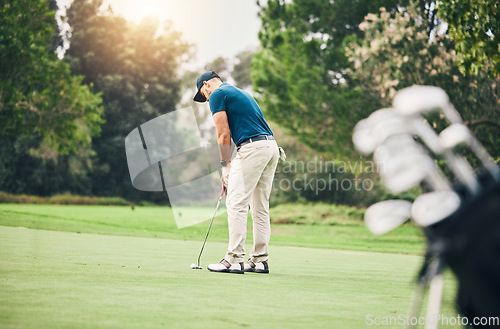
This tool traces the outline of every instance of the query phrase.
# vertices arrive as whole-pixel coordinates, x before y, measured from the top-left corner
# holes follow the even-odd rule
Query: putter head
[[[376,235],[384,234],[394,229],[404,223],[411,215],[411,209],[412,205],[411,202],[404,200],[385,200],[371,205],[366,211],[364,216],[365,224],[372,233]]]

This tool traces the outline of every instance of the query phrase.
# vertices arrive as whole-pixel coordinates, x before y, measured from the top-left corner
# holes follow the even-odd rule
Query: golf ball
[[[194,264],[191,264],[191,269],[195,269],[197,267],[196,264],[192,263]]]

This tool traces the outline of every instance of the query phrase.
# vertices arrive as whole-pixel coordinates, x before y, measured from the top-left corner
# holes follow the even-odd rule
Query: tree
[[[0,185],[2,190],[13,193],[23,193],[45,195],[70,191],[83,194],[90,193],[90,185],[86,177],[92,154],[91,139],[100,133],[100,127],[103,122],[102,115],[101,98],[99,94],[92,93],[89,86],[82,83],[84,77],[71,75],[69,65],[58,58],[55,53],[57,45],[57,26],[53,11],[56,7],[55,1],[38,1],[0,1],[0,134],[2,142],[0,148]]]
[[[93,84],[93,90],[102,93],[104,112],[106,123],[102,128],[102,135],[93,143],[97,156],[91,176],[93,193],[99,195],[118,195],[133,199],[139,198],[139,194],[135,192],[128,178],[128,171],[124,148],[124,140],[128,133],[141,124],[162,114],[175,110],[180,97],[180,86],[177,71],[179,64],[186,58],[189,46],[181,40],[179,33],[172,30],[171,24],[150,18],[145,19],[139,24],[130,23],[121,17],[113,15],[112,10],[99,11],[103,1],[95,0],[74,0],[68,11],[68,22],[72,28],[70,43],[65,59],[71,66],[73,73],[85,75],[85,81]],[[142,195],[142,197],[156,197],[149,195]]]
[[[262,25],[259,35],[262,49],[256,53],[252,61],[252,78],[254,89],[259,95],[259,101],[267,117],[281,124],[314,150],[327,153],[339,159],[357,157],[351,142],[351,133],[355,123],[379,106],[377,97],[373,98],[370,94],[363,94],[356,81],[352,80],[346,71],[350,65],[344,53],[344,39],[348,36],[354,35],[360,38],[363,32],[357,27],[366,14],[379,8],[382,3],[387,4],[393,10],[408,1],[352,1],[348,0],[330,1],[312,1],[308,0],[284,1],[272,0],[261,6],[260,16],[262,20]]]
[[[48,2],[44,1],[0,1],[0,89],[0,127],[2,136],[21,136],[41,139],[42,143],[59,154],[73,153],[82,148],[90,148],[91,137],[99,134],[102,121],[101,97],[91,92],[88,86],[82,84],[83,76],[72,76],[68,64],[60,61],[52,50],[53,44],[53,37],[57,29],[54,12],[50,10]]]
[[[232,75],[235,81],[236,86],[242,89],[251,88],[252,86],[252,82],[250,73],[251,67],[251,61],[254,55],[255,51],[251,50],[245,50],[236,55],[237,63],[234,65]]]
[[[354,67],[356,61],[349,62],[346,51],[362,42],[367,31],[359,27],[368,13],[379,12],[379,7],[386,6],[386,17],[393,17],[409,6],[409,1],[313,1],[309,0],[281,1],[275,0],[261,6],[262,27],[259,36],[262,48],[252,59],[252,78],[255,90],[259,93],[260,103],[267,116],[287,128],[313,149],[330,154],[339,159],[356,157],[351,141],[352,129],[355,123],[377,109],[388,104],[395,91],[413,83],[425,83],[443,86],[466,120],[495,154],[496,135],[493,131],[498,129],[498,84],[496,79],[488,79],[483,73],[474,78],[468,74],[461,74],[455,64],[457,57],[453,51],[453,44],[437,33],[439,21],[436,17],[436,1],[429,0],[419,1],[415,8],[412,23],[419,24],[415,35],[418,40],[414,43],[409,40],[395,42],[405,47],[398,50],[395,44],[391,52],[368,53],[378,57],[364,63],[365,79],[361,79]],[[377,28],[397,37],[385,24],[390,24],[387,20],[378,24]],[[374,39],[374,48],[385,46],[380,39]],[[424,47],[431,36],[436,38],[436,42],[428,47]],[[381,75],[370,77],[368,65]],[[373,82],[374,78],[382,79],[385,73],[388,79]],[[407,61],[416,51],[417,55],[413,60]],[[425,53],[418,55],[418,49]]]
[[[438,7],[438,16],[448,24],[448,32],[450,37],[455,43],[455,48],[457,55],[457,62],[462,73],[471,73],[476,75],[486,71],[492,77],[500,75],[500,5],[499,1],[493,0],[444,0],[439,2]]]
[[[494,157],[500,157],[499,141],[500,135],[498,128],[500,126],[499,87],[500,79],[490,79],[484,72],[474,76],[468,74],[462,75],[456,64],[457,58],[452,44],[446,35],[435,34],[430,41],[425,22],[420,19],[416,5],[412,5],[394,15],[381,8],[380,15],[368,14],[360,27],[365,33],[364,40],[350,43],[346,50],[349,60],[354,63],[354,69],[350,71],[351,77],[359,81],[366,93],[375,91],[379,95],[382,107],[390,107],[394,96],[398,90],[415,84],[439,86],[447,92],[451,101],[474,132],[482,141]]]

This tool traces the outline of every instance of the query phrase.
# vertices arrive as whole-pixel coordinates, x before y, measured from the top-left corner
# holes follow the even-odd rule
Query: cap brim
[[[199,89],[198,91],[194,98],[193,99],[194,101],[199,102],[206,102],[206,98],[201,93]]]

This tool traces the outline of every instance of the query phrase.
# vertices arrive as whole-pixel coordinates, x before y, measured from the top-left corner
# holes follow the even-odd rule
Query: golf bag
[[[420,277],[424,276],[431,259],[436,256],[439,260],[441,269],[446,266],[450,268],[458,280],[458,291],[456,301],[459,312],[467,319],[468,326],[474,328],[498,328],[500,324],[496,322],[485,325],[474,325],[474,319],[495,317],[500,318],[500,182],[495,182],[486,173],[479,177],[482,181],[483,188],[479,194],[473,198],[468,199],[464,197],[462,205],[457,211],[446,219],[424,229],[429,242],[428,251]]]
[[[413,316],[418,315],[426,286],[430,285],[427,317],[439,316],[443,285],[442,270],[448,266],[458,279],[457,308],[466,320],[460,323],[475,328],[500,328],[500,169],[480,143],[466,126],[443,89],[433,86],[412,86],[399,91],[393,99],[393,108],[378,110],[359,122],[354,129],[353,142],[359,151],[366,154],[373,153],[377,166],[383,168],[381,175],[387,188],[396,193],[406,190],[418,183],[424,183],[433,191],[421,196],[411,204],[407,203],[398,209],[386,200],[370,206],[365,214],[365,220],[369,229],[376,234],[386,232],[410,216],[427,236],[428,244],[423,265],[418,276],[417,285],[410,312]],[[424,114],[439,113],[451,124],[439,133],[425,120]],[[462,154],[455,154],[459,145],[466,146],[476,156],[484,170],[478,174]],[[447,180],[443,172],[436,163],[434,159],[444,159],[448,168],[455,177],[456,181]],[[378,208],[398,211],[394,217],[392,213],[375,212]],[[438,321],[429,321],[427,328],[437,328]],[[413,136],[418,136],[421,143],[412,140]],[[418,144],[426,145],[425,151],[419,148]],[[412,159],[408,154],[415,155]]]

